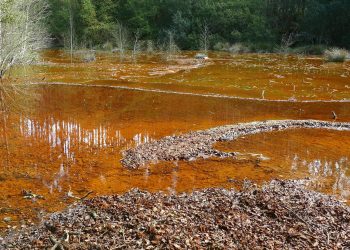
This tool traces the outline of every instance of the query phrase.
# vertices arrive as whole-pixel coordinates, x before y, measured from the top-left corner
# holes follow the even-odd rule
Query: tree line
[[[51,13],[47,21],[49,31],[54,39],[55,46],[105,48],[116,47],[120,49],[133,49],[139,45],[149,49],[153,46],[158,48],[168,44],[170,38],[180,49],[219,49],[224,47],[228,44],[242,43],[256,50],[270,50],[276,47],[294,47],[320,44],[348,48],[350,47],[350,1],[346,0],[186,0],[49,0]]]

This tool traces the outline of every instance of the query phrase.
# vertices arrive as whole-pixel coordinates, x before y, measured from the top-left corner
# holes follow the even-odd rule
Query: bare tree
[[[38,56],[37,52],[47,44],[48,38],[43,21],[46,18],[47,10],[46,0],[1,0],[0,3],[0,112],[2,116],[2,121],[5,144],[7,151],[7,159],[9,159],[9,154],[7,132],[7,112],[14,102],[13,95],[20,94],[24,96],[23,87],[26,83],[16,84],[11,79],[10,73],[13,66],[30,64],[36,60]]]
[[[73,60],[73,48],[74,30],[74,26],[73,9],[72,2],[73,1],[69,0],[69,7],[68,5],[69,11],[69,24],[70,28],[69,32],[70,36],[70,52],[71,64]]]
[[[155,46],[153,41],[151,40],[147,40],[146,43],[146,52],[149,53],[153,53],[155,49]]]
[[[174,36],[174,32],[171,30],[169,30],[166,32],[168,37],[167,52],[167,58],[169,59],[175,56],[179,51],[179,49],[175,42]]]
[[[2,0],[0,3],[0,101],[3,105],[7,98],[11,98],[10,92],[13,91],[17,92],[19,89],[9,78],[11,69],[16,65],[24,65],[32,63],[38,58],[38,51],[45,47],[49,41],[45,27],[44,22],[43,22],[47,15],[47,6],[45,0],[18,0],[14,1],[10,0]]]
[[[140,50],[140,41],[139,43],[140,36],[140,32],[138,28],[137,30],[134,34],[134,39],[133,52],[132,54],[134,59],[135,59],[137,55]]]
[[[209,26],[206,21],[205,23],[204,21],[204,25],[203,23],[202,28],[200,36],[201,49],[206,53],[207,53],[210,45],[210,40],[209,42],[210,36],[210,31]]]
[[[119,52],[120,57],[123,58],[128,45],[128,34],[127,30],[123,25],[123,24],[118,21],[117,26],[114,33],[115,42],[116,40],[117,49]]]
[[[282,53],[286,53],[291,46],[295,44],[297,40],[296,39],[297,34],[293,33],[287,33],[282,35],[281,42],[280,50]]]

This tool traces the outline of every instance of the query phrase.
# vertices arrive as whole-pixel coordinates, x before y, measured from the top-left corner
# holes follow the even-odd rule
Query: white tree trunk
[[[70,25],[70,54],[71,64],[73,60],[73,30],[74,26],[72,25],[74,25],[73,20],[74,22],[73,18],[73,14],[72,5],[71,1],[69,1],[69,13],[70,17],[69,15]]]
[[[139,41],[140,34],[138,29],[135,34],[135,37],[133,49],[133,57],[135,60],[136,54],[137,54],[139,49],[139,43],[138,45]]]
[[[206,21],[202,27],[201,38],[201,44],[202,50],[206,53],[207,53],[209,48],[209,44],[210,32],[208,24],[207,25]]]

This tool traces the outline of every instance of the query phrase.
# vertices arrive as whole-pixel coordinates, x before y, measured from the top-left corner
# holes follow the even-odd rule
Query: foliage
[[[292,50],[292,52],[298,54],[315,55],[323,55],[325,51],[327,48],[325,45],[317,44],[313,45],[308,45],[297,47]]]
[[[246,46],[240,43],[236,43],[232,45],[229,49],[229,51],[233,54],[238,54],[245,53],[249,52],[249,48]]]
[[[138,41],[152,41],[156,45],[168,44],[170,30],[174,35],[174,42],[182,49],[211,49],[220,45],[240,43],[250,46],[257,51],[270,49],[280,45],[283,51],[288,51],[292,48],[316,44],[326,44],[330,46],[350,47],[350,17],[348,13],[350,9],[350,1],[344,0],[220,0],[213,1],[209,0],[48,0],[51,6],[52,13],[48,23],[50,30],[58,45],[64,45],[64,37],[68,35],[69,17],[69,9],[73,12],[74,18],[75,44],[89,44],[94,47],[100,47],[108,41],[112,41],[118,48],[121,43],[116,41],[115,34],[118,25],[122,25],[129,35],[129,44],[123,49],[133,49],[133,42],[136,31],[138,34]]]

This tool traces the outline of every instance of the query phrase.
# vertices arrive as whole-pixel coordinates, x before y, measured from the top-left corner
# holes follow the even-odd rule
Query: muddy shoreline
[[[271,120],[260,122],[242,123],[217,127],[206,130],[197,131],[177,136],[168,136],[156,141],[149,142],[124,151],[121,162],[124,167],[132,169],[136,169],[144,165],[161,161],[193,160],[198,158],[221,157],[235,157],[236,152],[227,153],[216,150],[212,147],[216,142],[233,140],[243,136],[272,131],[282,131],[288,129],[308,128],[313,129],[325,129],[345,131],[350,131],[350,123],[346,122],[335,122],[312,120]]]
[[[346,249],[350,247],[350,208],[329,196],[304,189],[305,181],[281,181],[275,180],[258,189],[254,184],[246,182],[242,191],[219,189],[207,189],[181,194],[149,193],[134,189],[123,195],[106,196],[100,197],[74,204],[62,212],[54,213],[41,224],[24,230],[8,232],[7,236],[0,240],[0,249],[186,249],[309,249]]]

